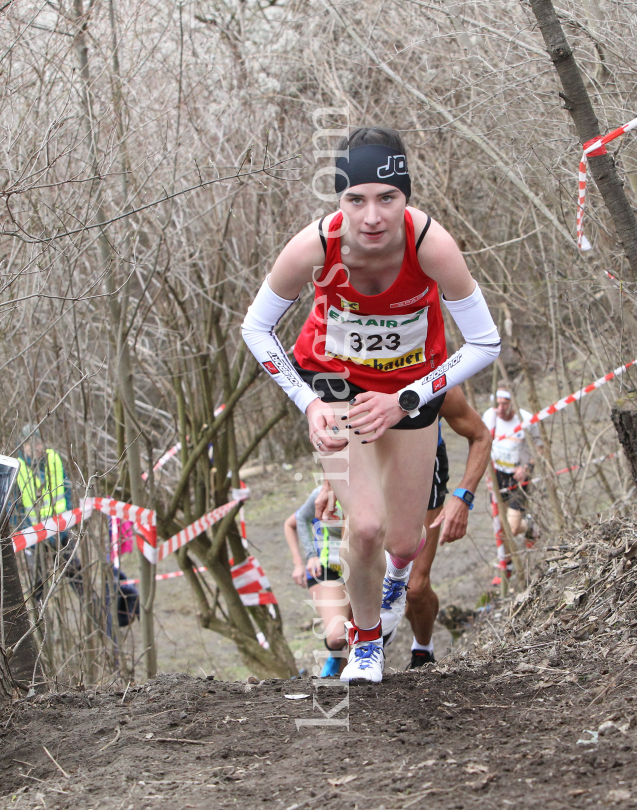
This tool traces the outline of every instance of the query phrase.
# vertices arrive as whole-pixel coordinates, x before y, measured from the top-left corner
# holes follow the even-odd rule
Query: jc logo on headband
[[[380,178],[388,178],[394,175],[406,175],[408,173],[405,155],[396,155],[394,156],[389,156],[387,164],[384,166],[380,166],[377,170],[377,176]]]

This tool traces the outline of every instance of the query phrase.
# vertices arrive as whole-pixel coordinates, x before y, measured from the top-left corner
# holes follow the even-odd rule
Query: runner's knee
[[[420,531],[411,538],[403,536],[399,538],[394,538],[385,544],[385,547],[390,554],[401,558],[411,560],[415,558],[422,540],[420,535]]]
[[[368,515],[357,517],[350,516],[348,534],[350,545],[360,546],[362,550],[367,548],[372,549],[376,549],[378,545],[382,545],[384,539],[385,529],[385,520],[379,515],[368,514]]]

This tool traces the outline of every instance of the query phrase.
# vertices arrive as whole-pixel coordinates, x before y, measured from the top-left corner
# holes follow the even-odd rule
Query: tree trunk
[[[563,90],[562,97],[575,125],[582,145],[601,135],[598,121],[578,67],[551,0],[530,0],[530,4],[541,31],[550,57],[556,68]],[[623,184],[617,173],[612,155],[607,154],[588,157],[591,173],[609,212],[632,271],[632,280],[637,280],[637,220],[624,191]],[[626,122],[618,121],[618,126]]]
[[[611,411],[611,417],[616,430],[618,437],[630,466],[633,481],[637,486],[637,404],[634,399],[623,399],[616,402]]]
[[[125,442],[132,501],[135,506],[145,506],[139,439],[140,433],[138,426],[131,355],[128,341],[127,306],[130,279],[121,285],[119,294],[115,275],[117,259],[104,230],[99,228],[98,243],[104,268],[108,268],[105,282],[111,319],[111,339],[116,351],[117,389],[119,400],[123,408]],[[76,26],[75,47],[83,85],[81,96],[82,109],[93,176],[97,178],[94,182],[96,221],[101,224],[106,222],[100,166],[98,161],[94,130],[94,120],[86,29],[87,22],[82,0],[74,0],[73,8]],[[137,552],[140,571],[140,616],[146,675],[150,679],[157,673],[157,657],[154,630],[153,604],[155,593],[155,565],[151,564],[138,548]]]
[[[17,564],[11,540],[5,537],[6,531],[0,541],[2,548],[2,603],[1,607],[2,633],[0,640],[0,695],[5,695],[17,686],[21,689],[27,691],[34,680],[34,675],[42,682],[42,674],[39,668],[37,651],[33,635],[26,637],[13,654],[12,648],[30,629],[27,608],[24,598]]]

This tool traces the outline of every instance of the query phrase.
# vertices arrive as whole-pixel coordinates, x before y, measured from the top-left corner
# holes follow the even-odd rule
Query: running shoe
[[[394,641],[398,631],[398,624],[391,632],[383,636],[383,644],[384,648],[385,648]]]
[[[416,649],[411,651],[412,655],[410,664],[408,668],[410,670],[416,669],[422,667],[426,664],[431,663],[435,663],[435,659],[433,653],[426,650]]]
[[[331,656],[327,658],[320,674],[320,678],[332,677],[338,675],[339,671],[340,664],[341,658],[331,657]]]
[[[408,583],[413,563],[409,563],[405,576],[399,579],[393,577],[386,573],[383,583],[383,596],[381,610],[381,619],[383,631],[383,635],[388,635],[398,626],[405,612]]]
[[[340,681],[355,682],[381,683],[382,679],[385,659],[381,638],[377,641],[361,642],[355,644],[351,650],[347,664],[340,676]]]

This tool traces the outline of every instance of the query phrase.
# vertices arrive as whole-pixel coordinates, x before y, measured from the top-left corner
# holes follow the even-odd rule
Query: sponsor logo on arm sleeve
[[[269,358],[271,359],[263,362],[264,368],[272,375],[283,374],[290,384],[296,387],[302,387],[303,383],[289,360],[286,356],[282,356],[275,352],[268,351]]]
[[[460,350],[450,358],[434,370],[421,379],[420,383],[424,386],[431,382],[433,391],[435,393],[447,384],[446,377],[446,373],[460,362],[462,356]],[[444,382],[440,381],[444,378]]]

